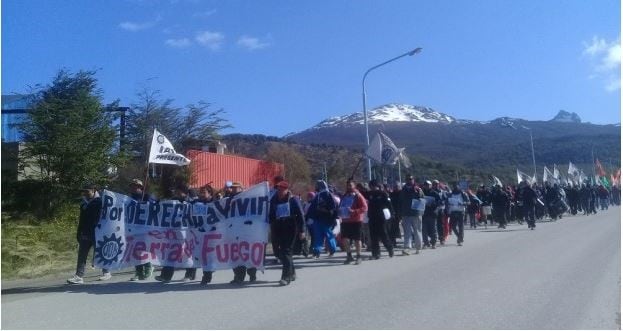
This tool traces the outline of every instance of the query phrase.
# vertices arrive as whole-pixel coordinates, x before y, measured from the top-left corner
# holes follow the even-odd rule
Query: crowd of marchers
[[[586,183],[580,185],[530,184],[525,181],[516,186],[480,186],[476,191],[464,190],[457,184],[450,186],[435,180],[423,180],[418,183],[413,176],[407,175],[405,183],[384,184],[374,179],[368,183],[358,183],[350,179],[340,188],[329,185],[320,179],[315,184],[315,190],[303,198],[291,192],[289,183],[281,176],[274,177],[269,203],[270,242],[275,263],[282,265],[280,285],[288,285],[297,278],[292,255],[318,259],[323,253],[332,258],[338,249],[346,253],[344,264],[360,264],[364,260],[381,259],[381,242],[390,258],[398,251],[403,255],[420,254],[422,250],[433,249],[446,244],[450,235],[454,234],[457,246],[463,246],[465,238],[464,226],[472,228],[494,226],[504,230],[509,222],[526,223],[529,229],[535,230],[537,220],[549,219],[555,221],[562,218],[565,213],[590,215],[613,205],[620,205],[620,186],[608,187]],[[83,196],[77,234],[79,246],[76,272],[67,282],[71,284],[82,284],[88,255],[95,242],[95,231],[102,205],[97,188],[93,185],[86,185],[82,191]],[[219,191],[208,185],[195,190],[182,183],[173,188],[173,198],[182,202],[208,202],[237,195],[245,190],[240,182],[229,182]],[[234,277],[231,284],[243,285],[248,274],[250,283],[257,281],[257,269],[240,266],[233,269]],[[152,195],[144,191],[143,182],[134,178],[129,187],[128,195],[138,201],[156,201]],[[155,269],[148,263],[135,267],[135,273],[129,281],[148,280]],[[175,268],[164,266],[154,280],[166,283],[172,280]],[[196,280],[196,268],[186,268],[183,281],[188,282]],[[204,271],[199,284],[206,285],[212,281],[212,272]],[[113,275],[104,268],[100,281],[110,280]],[[371,253],[364,256],[364,250]],[[272,262],[265,258],[266,263]]]

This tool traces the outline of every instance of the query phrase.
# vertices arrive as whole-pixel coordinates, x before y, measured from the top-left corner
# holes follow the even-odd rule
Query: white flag
[[[406,168],[410,168],[412,165],[408,157],[405,152],[404,153],[405,148],[400,148],[399,151],[399,162],[401,162]]]
[[[537,182],[535,177],[532,177],[522,172],[517,169],[516,172],[517,172],[517,176],[518,184],[525,180],[526,181],[531,185]]]
[[[165,164],[181,166],[188,165],[191,161],[183,155],[176,153],[175,149],[167,138],[155,129],[154,130],[148,163]]]
[[[366,155],[377,162],[384,165],[394,165],[396,162],[400,154],[400,150],[396,147],[389,137],[379,132],[374,138],[366,152]]]
[[[561,181],[561,175],[558,169],[556,164],[554,164],[553,170],[553,174],[554,178],[558,180],[559,181]]]
[[[503,187],[503,185],[501,181],[498,177],[494,176],[492,176],[494,180],[494,185],[499,185],[497,186]]]
[[[553,173],[545,166],[544,169],[543,182],[548,182],[551,184],[559,184],[559,181]]]

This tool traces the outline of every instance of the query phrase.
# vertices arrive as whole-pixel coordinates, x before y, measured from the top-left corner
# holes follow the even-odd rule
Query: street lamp
[[[368,74],[373,70],[406,56],[412,56],[416,54],[421,52],[422,48],[418,47],[418,48],[412,50],[382,63],[372,67],[365,72],[363,76],[362,83],[363,108],[366,139],[366,150],[369,148],[370,144],[368,123],[367,116],[366,100],[365,81]],[[372,180],[371,167],[371,161],[369,157],[367,159],[367,168],[368,180]]]
[[[523,125],[521,125],[521,128],[528,130],[530,134],[531,146],[533,163],[534,171],[534,177],[536,180],[536,172],[537,174],[536,167],[535,158],[534,147],[533,142],[532,129],[527,127]]]

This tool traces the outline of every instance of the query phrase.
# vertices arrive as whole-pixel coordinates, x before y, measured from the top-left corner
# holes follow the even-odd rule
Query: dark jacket
[[[491,203],[494,208],[494,209],[507,208],[509,205],[510,201],[509,197],[506,192],[505,192],[501,190],[494,190],[491,195]]]
[[[384,221],[385,219],[383,209],[387,208],[391,212],[393,208],[389,196],[386,192],[379,190],[373,190],[368,192],[368,216],[370,221],[373,222]]]
[[[274,194],[270,201],[269,214],[269,221],[271,226],[286,227],[294,229],[298,229],[299,232],[304,232],[305,227],[304,226],[303,210],[298,199],[292,196],[290,192],[284,199],[279,199],[278,194]],[[277,215],[277,210],[278,206],[284,204],[289,204],[289,216],[278,218]]]
[[[335,225],[338,214],[337,211],[337,206],[332,196],[327,187],[326,183],[322,182],[323,186],[312,200],[306,216],[305,218],[310,218],[316,221],[322,222],[329,225]]]
[[[522,189],[522,193],[521,197],[520,197],[524,204],[524,206],[529,206],[527,207],[534,206],[536,203],[537,195],[535,191],[530,187],[526,187]]]
[[[424,190],[424,195],[433,198],[430,202],[426,204],[426,205],[423,217],[433,218],[436,218],[438,213],[438,207],[443,206],[443,202],[440,193],[432,189],[426,189],[428,190]]]
[[[77,230],[77,241],[87,240],[95,242],[95,228],[99,222],[102,205],[102,201],[100,197],[96,197],[91,200],[87,202],[83,202],[80,207],[79,222]]]
[[[418,211],[411,208],[413,199],[418,199],[423,198],[424,195],[422,190],[419,187],[410,185],[411,184],[406,184],[402,189],[400,197],[401,211],[401,216],[415,216],[420,215]]]

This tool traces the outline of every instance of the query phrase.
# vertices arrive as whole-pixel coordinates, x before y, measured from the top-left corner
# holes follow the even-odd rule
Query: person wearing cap
[[[322,249],[324,245],[325,237],[329,245],[329,256],[333,256],[337,248],[335,236],[332,230],[336,225],[337,211],[337,206],[333,197],[329,191],[327,183],[322,180],[318,180],[315,186],[316,194],[309,207],[306,217],[313,220],[313,242],[312,244],[313,254],[315,258],[319,258]]]
[[[292,254],[293,248],[296,238],[305,238],[303,211],[298,199],[289,191],[289,184],[285,181],[281,181],[276,185],[277,191],[270,200],[269,211],[269,221],[271,226],[273,238],[279,244],[279,259],[282,263],[282,275],[279,284],[283,286],[287,285],[296,278]]]
[[[436,248],[437,234],[436,223],[437,219],[438,207],[441,203],[441,198],[439,194],[431,188],[432,184],[428,179],[424,184],[423,191],[426,204],[424,212],[422,216],[422,232],[424,247]]]
[[[392,245],[387,234],[387,227],[386,223],[390,220],[393,208],[388,194],[382,190],[381,184],[376,180],[371,180],[369,184],[371,190],[368,193],[368,211],[370,235],[372,255],[372,259],[379,259],[381,255],[379,241],[381,241],[388,252],[389,257],[393,257],[394,254]]]
[[[85,273],[85,269],[88,255],[91,249],[95,244],[95,229],[99,221],[102,204],[102,201],[98,193],[95,185],[91,184],[85,184],[82,189],[83,201],[80,206],[79,220],[77,229],[78,253],[76,270],[73,276],[66,281],[70,284],[84,284],[83,278]],[[111,278],[111,274],[104,268],[103,273],[99,280],[107,280]]]
[[[342,220],[341,227],[342,248],[343,246],[346,250],[347,256],[345,264],[349,264],[354,261],[356,265],[361,263],[361,234],[364,214],[367,212],[368,208],[366,200],[361,193],[357,191],[355,182],[352,180],[348,180],[346,186],[346,192],[340,202],[339,213]],[[350,246],[350,240],[355,241],[356,259],[353,259]]]
[[[134,200],[140,202],[155,202],[155,199],[149,194],[144,192],[144,187],[143,182],[139,179],[134,178],[129,184],[130,192],[130,197]],[[135,266],[135,272],[134,276],[130,278],[130,281],[135,281],[148,279],[152,274],[154,269],[151,263],[150,262],[142,264]]]
[[[404,241],[403,255],[410,255],[413,239],[415,239],[414,247],[418,255],[422,247],[422,237],[421,233],[422,229],[422,224],[421,213],[418,209],[420,199],[424,197],[423,191],[416,185],[415,180],[412,175],[407,175],[406,182],[402,189],[400,198],[403,221]]]
[[[174,191],[174,199],[182,203],[192,203],[188,194],[189,192],[189,188],[187,184],[183,183],[176,184]],[[173,276],[175,269],[171,266],[164,266],[161,271],[160,275],[155,277],[156,280],[161,282],[166,283],[170,282]],[[183,280],[185,283],[196,279],[196,268],[192,267],[193,268],[185,268],[185,274]]]

